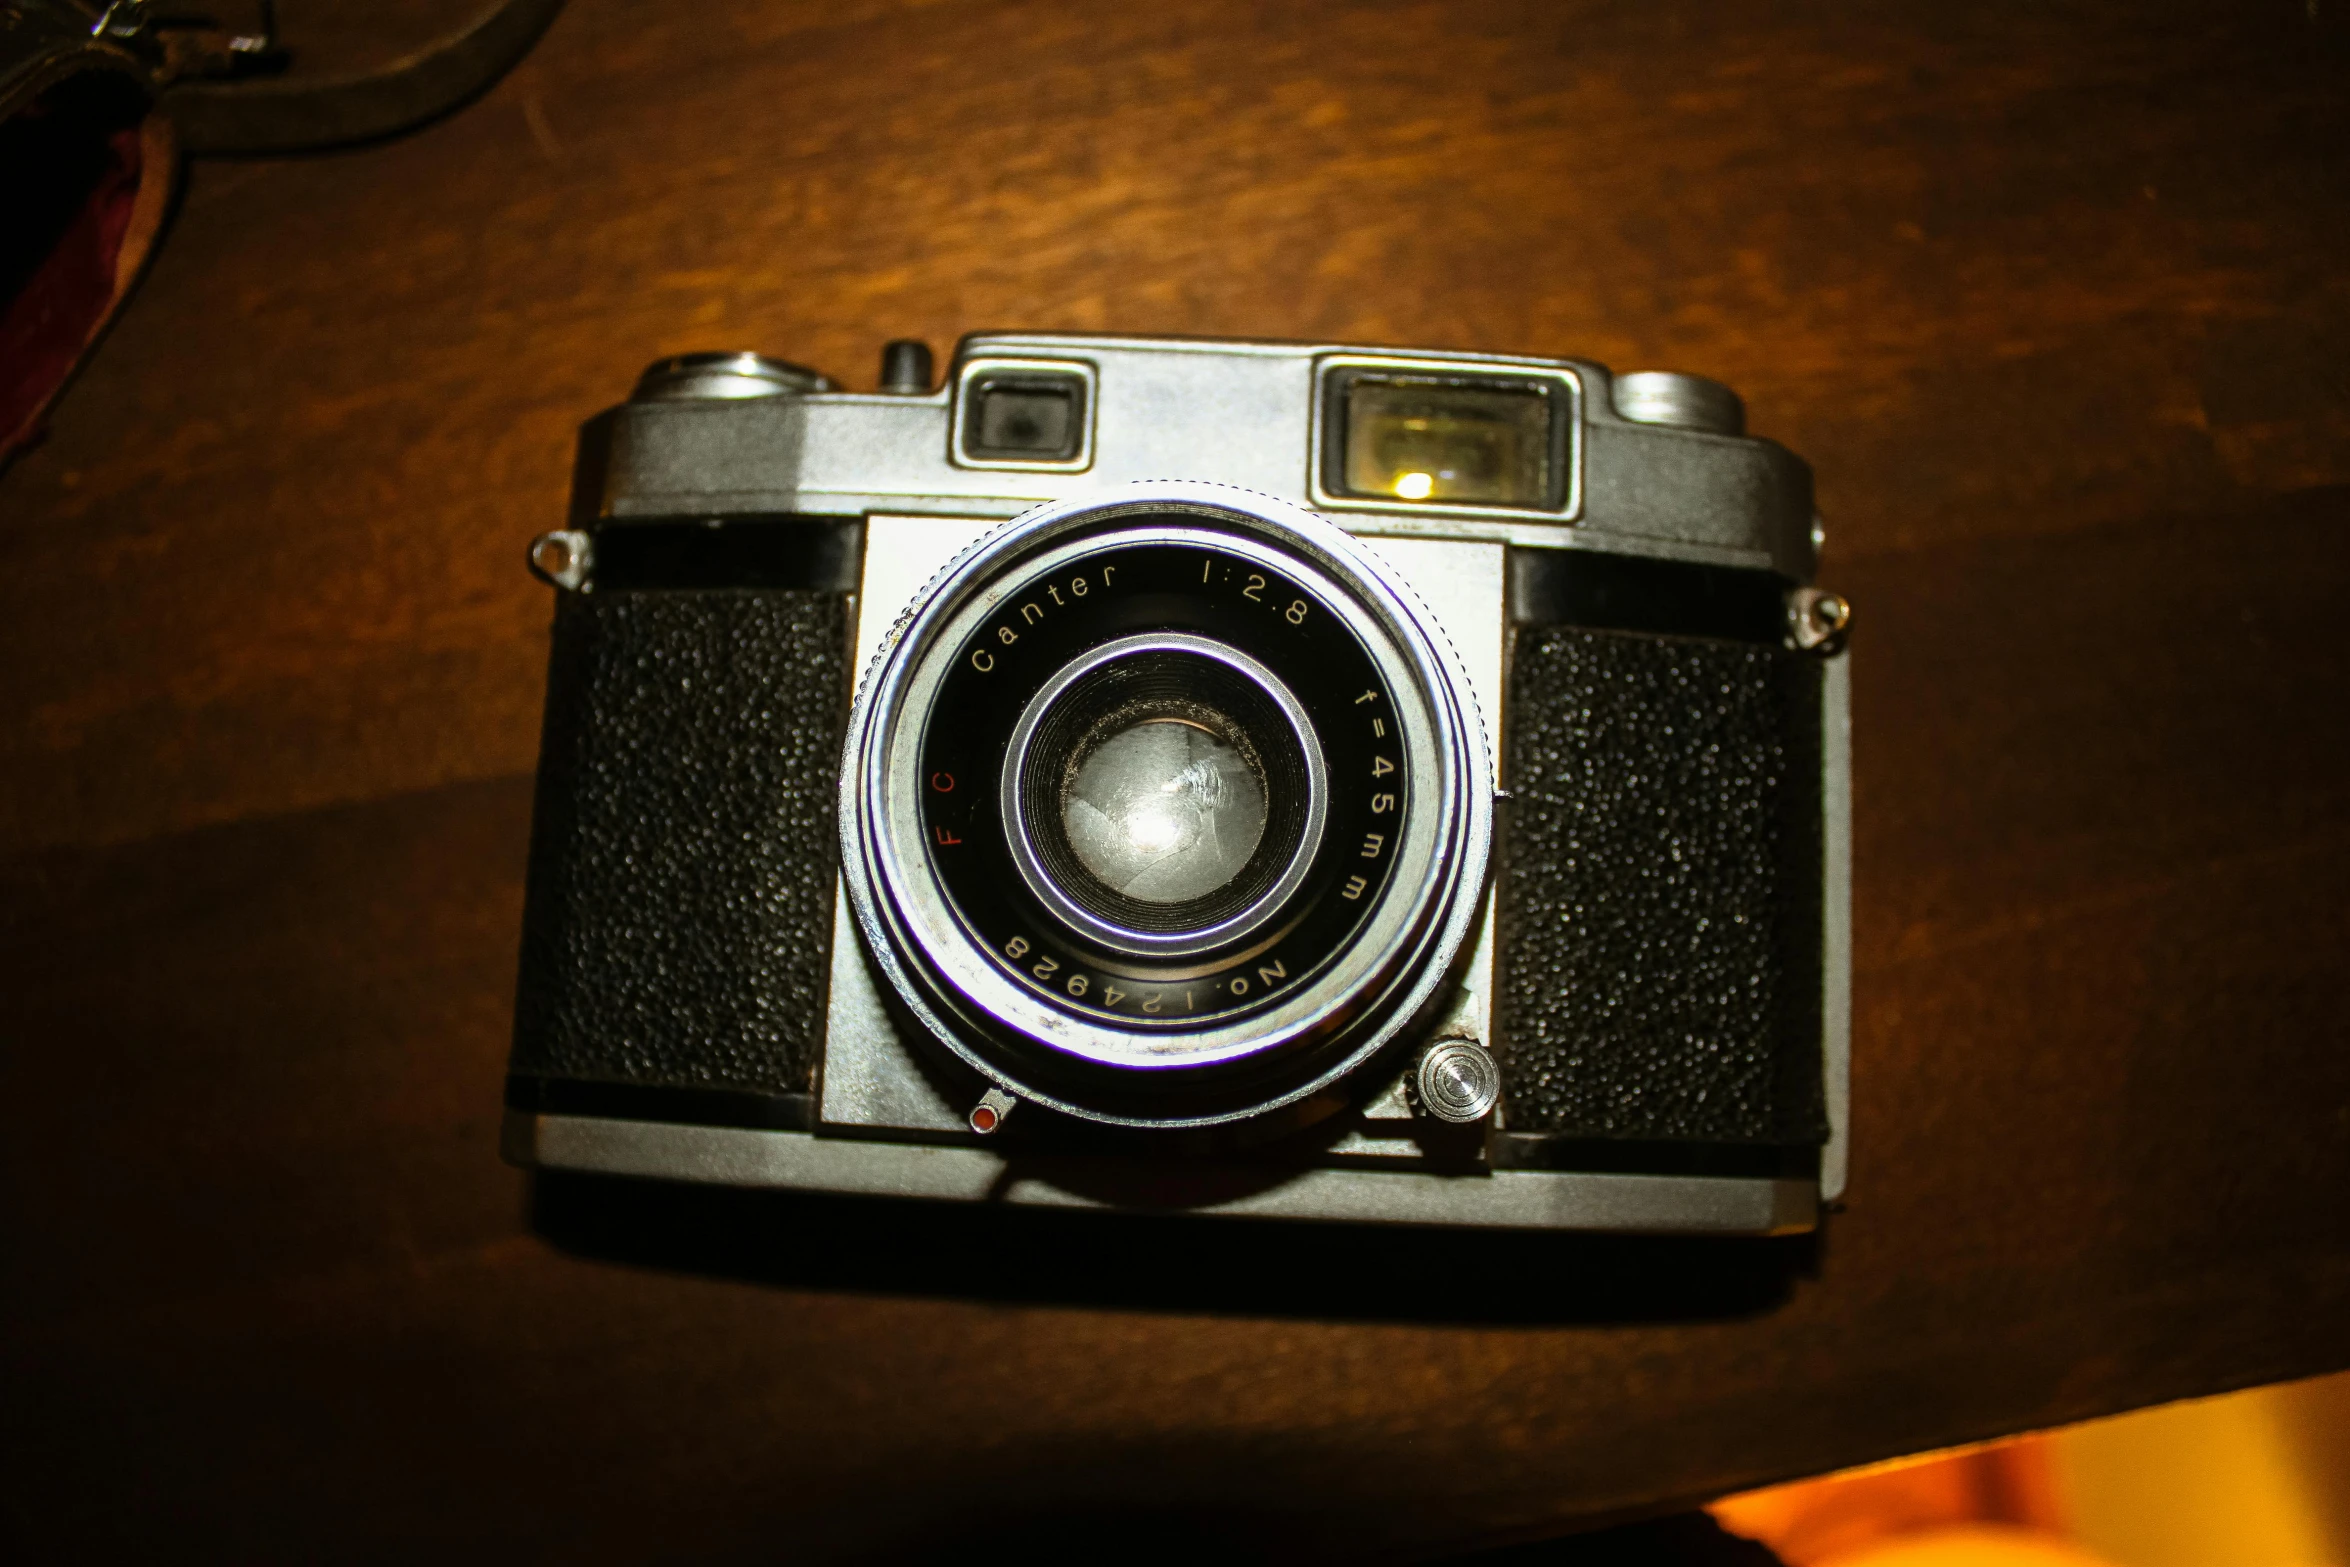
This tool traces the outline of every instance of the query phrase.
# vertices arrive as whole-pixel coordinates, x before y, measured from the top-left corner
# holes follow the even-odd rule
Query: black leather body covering
[[[837,858],[836,793],[847,694],[846,603],[837,591],[715,590],[558,594],[532,840],[512,1071],[516,1079],[791,1095],[809,1092],[823,1036]]]
[[[1821,1051],[1821,663],[1809,655],[1755,642],[1535,624],[1517,629],[1510,680],[1499,912],[1499,1025],[1509,1131],[1581,1139],[1803,1147],[1825,1140]]]

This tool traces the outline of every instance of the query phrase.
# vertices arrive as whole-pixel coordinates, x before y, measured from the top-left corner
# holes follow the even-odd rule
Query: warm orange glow
[[[1817,1567],[2120,1567],[2115,1563],[2054,1535],[2009,1525],[1979,1524],[1940,1528],[1902,1536],[1818,1561]]]
[[[1791,1567],[2350,1567],[2350,1373],[2155,1408],[1996,1444],[1912,1458],[1726,1498],[1710,1509],[1725,1528],[1768,1546]]]

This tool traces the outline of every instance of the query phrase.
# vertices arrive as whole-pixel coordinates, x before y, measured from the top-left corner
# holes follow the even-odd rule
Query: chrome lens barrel
[[[1373,551],[1326,521],[1279,501],[1218,485],[1172,482],[1137,486],[1028,513],[974,543],[919,594],[876,655],[853,708],[842,777],[843,878],[871,959],[907,1008],[948,1051],[1015,1093],[1087,1119],[1134,1126],[1203,1126],[1260,1117],[1328,1090],[1429,1008],[1475,923],[1488,865],[1493,779],[1478,712],[1442,630]]]

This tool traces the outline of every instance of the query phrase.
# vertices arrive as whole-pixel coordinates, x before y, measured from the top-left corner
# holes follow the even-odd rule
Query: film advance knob
[[[641,375],[631,395],[632,402],[725,401],[816,393],[833,390],[833,382],[815,370],[755,353],[741,352],[706,352],[675,355],[651,363]]]
[[[1734,436],[1744,434],[1744,407],[1741,399],[1725,385],[1700,377],[1674,372],[1632,372],[1614,377],[1613,399],[1618,416],[1628,421]]]
[[[1490,1114],[1499,1099],[1500,1079],[1497,1063],[1484,1047],[1463,1038],[1438,1041],[1422,1055],[1412,1078],[1414,1108],[1435,1119],[1457,1125],[1475,1122]]]

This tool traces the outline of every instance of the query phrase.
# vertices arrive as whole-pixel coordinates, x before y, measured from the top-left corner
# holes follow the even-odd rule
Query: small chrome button
[[[1470,1040],[1456,1038],[1437,1042],[1423,1054],[1410,1080],[1412,1107],[1431,1118],[1456,1125],[1475,1122],[1490,1114],[1499,1100],[1500,1078],[1497,1064],[1488,1050]]]
[[[931,389],[934,371],[933,353],[927,343],[913,339],[895,339],[884,344],[878,391],[893,395],[916,396],[927,394]]]

